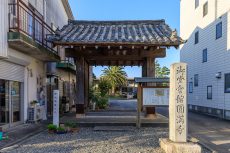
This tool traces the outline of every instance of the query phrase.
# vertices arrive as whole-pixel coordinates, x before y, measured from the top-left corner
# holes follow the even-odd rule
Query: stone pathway
[[[30,137],[39,133],[40,132],[45,130],[46,126],[42,124],[22,124],[24,125],[20,125],[9,129],[4,133],[9,137],[7,140],[4,140],[0,141],[0,149],[10,146],[11,146]]]

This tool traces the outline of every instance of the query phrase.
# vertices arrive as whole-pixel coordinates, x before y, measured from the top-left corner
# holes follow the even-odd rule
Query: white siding
[[[229,49],[230,27],[229,17],[230,1],[226,0],[217,0],[217,6],[214,0],[200,0],[200,6],[195,10],[195,1],[181,0],[181,38],[189,40],[185,45],[181,46],[181,62],[184,62],[188,63],[188,82],[192,81],[194,84],[194,75],[199,74],[199,87],[193,87],[193,93],[189,93],[188,99],[188,103],[195,105],[230,110],[230,94],[224,94],[224,73],[230,73],[230,53]],[[223,29],[223,35],[220,39],[216,40],[216,24],[222,21]],[[207,86],[213,85],[213,96],[212,100],[207,100]],[[208,50],[208,60],[206,63],[202,63],[202,52],[206,47]],[[208,1],[208,12],[207,16],[203,17],[203,4]],[[195,45],[194,42],[194,33],[199,30],[199,43]],[[218,72],[222,72],[222,78],[218,79],[214,76]]]
[[[51,25],[51,22],[57,29],[57,27],[61,28],[65,25],[67,24],[68,18],[61,0],[47,0],[46,3],[46,21],[48,25]]]
[[[0,0],[0,24],[1,22],[0,31],[0,58],[3,57],[7,57],[8,53],[7,37],[8,25],[8,0]]]

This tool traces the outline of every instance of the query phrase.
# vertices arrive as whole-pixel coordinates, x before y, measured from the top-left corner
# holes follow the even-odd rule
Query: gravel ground
[[[43,132],[40,134],[30,138],[19,145],[0,151],[6,153],[6,152],[13,153],[54,153],[58,152],[63,153],[124,153],[164,153],[164,151],[160,149],[158,142],[159,138],[163,138],[168,137],[168,128],[143,128],[140,130],[120,131],[122,132],[110,131],[94,131],[93,128],[82,128],[79,133],[59,135],[49,134],[48,135],[47,131]],[[203,153],[210,153],[206,150],[204,150]]]

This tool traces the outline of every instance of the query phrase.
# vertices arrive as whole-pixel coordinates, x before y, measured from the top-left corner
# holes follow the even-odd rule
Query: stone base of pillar
[[[84,104],[76,104],[76,114],[84,114],[85,113]]]
[[[146,109],[146,117],[155,117],[156,116],[155,107],[148,107],[144,108]]]
[[[160,147],[167,153],[201,153],[202,149],[201,148],[198,144],[190,142],[184,143],[180,143],[172,142],[171,140],[164,138],[166,139],[159,139]]]

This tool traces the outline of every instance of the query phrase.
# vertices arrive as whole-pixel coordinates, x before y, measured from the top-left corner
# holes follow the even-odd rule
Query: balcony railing
[[[58,67],[61,68],[59,67],[64,68],[69,68],[75,71],[76,71],[76,66],[74,62],[71,58],[67,58],[66,60],[61,60],[58,64],[57,62],[57,67]]]
[[[60,64],[61,63],[63,63],[75,65],[74,60],[71,58],[66,58],[65,60],[61,60]]]
[[[44,22],[43,18],[39,15],[38,16],[38,11],[29,7],[22,1],[21,0],[17,0],[17,3],[10,3],[9,6],[9,31],[12,32],[19,32],[24,34],[29,37],[36,42],[49,50],[56,54],[58,54],[59,50],[59,47],[57,47],[53,48],[51,43],[50,43],[46,41],[47,35],[48,34],[54,34],[54,30],[48,25]]]

